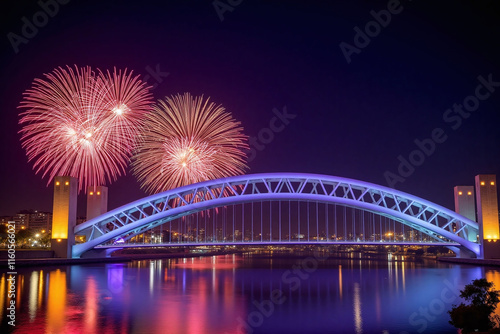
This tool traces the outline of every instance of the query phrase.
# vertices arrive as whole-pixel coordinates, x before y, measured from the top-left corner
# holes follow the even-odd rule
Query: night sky
[[[212,1],[93,1],[73,0],[59,6],[58,11],[44,22],[43,9],[36,1],[12,1],[4,1],[1,15],[0,94],[0,158],[0,215],[12,215],[23,209],[52,210],[52,184],[47,188],[47,179],[35,174],[20,144],[18,105],[32,81],[59,66],[74,65],[105,69],[127,68],[146,77],[156,99],[184,92],[207,96],[223,106],[241,121],[247,135],[266,141],[249,164],[249,173],[270,172],[304,172],[342,176],[394,187],[453,209],[453,185],[473,185],[475,175],[481,173],[500,173],[500,4],[495,1],[467,2],[445,1],[405,1],[398,5],[390,1],[355,1],[331,3],[316,1],[218,1],[219,14]],[[109,187],[109,209],[120,206],[145,195],[132,175],[127,174]],[[387,182],[387,172],[398,175],[399,156],[416,161],[419,165],[395,182]],[[13,46],[12,35],[22,38],[24,22],[33,22],[34,16],[40,26],[37,32]],[[431,138],[434,131],[436,144],[429,155],[413,153],[418,147],[415,141]],[[284,114],[288,113],[287,124],[269,138],[269,128],[276,113]],[[446,111],[465,102],[472,111]],[[369,22],[375,20],[371,11],[383,21],[384,27]],[[79,214],[86,212],[82,194],[79,201]],[[341,42],[349,56],[349,64],[340,46]]]

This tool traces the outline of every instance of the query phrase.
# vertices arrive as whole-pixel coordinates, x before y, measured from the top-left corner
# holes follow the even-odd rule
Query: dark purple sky
[[[92,66],[103,69],[128,68],[149,78],[156,99],[184,92],[205,95],[226,107],[244,126],[246,134],[256,137],[274,118],[273,107],[297,116],[251,160],[249,173],[289,171],[337,175],[387,185],[386,171],[398,175],[399,155],[407,159],[417,147],[414,141],[429,138],[434,129],[440,128],[445,141],[435,145],[434,151],[401,182],[393,184],[396,188],[453,208],[453,186],[473,184],[474,175],[481,173],[500,173],[500,45],[500,5],[492,0],[479,3],[448,1],[432,2],[406,1],[393,9],[389,23],[379,31],[371,30],[370,41],[356,40],[360,46],[348,64],[339,45],[343,42],[355,46],[355,26],[364,31],[367,24],[375,18],[369,13],[388,9],[389,1],[364,1],[332,4],[304,1],[244,1],[224,12],[221,20],[211,1],[120,1],[72,1],[59,6],[58,12],[44,22],[43,10],[36,1],[23,5],[16,1],[5,2],[1,13],[2,43],[0,58],[0,96],[1,100],[0,163],[0,215],[11,215],[22,209],[52,210],[52,189],[46,187],[47,180],[35,174],[19,142],[18,107],[24,90],[29,88],[33,79],[64,65]],[[127,174],[109,187],[109,207],[113,208],[144,196],[133,176]],[[25,20],[32,23],[35,17],[41,27],[15,49],[9,39],[15,34],[21,37]],[[447,110],[465,100],[475,109],[466,118]],[[494,82],[488,88],[479,88],[480,101],[474,98],[479,76]],[[168,74],[157,81],[151,74],[157,67]],[[81,195],[79,214],[85,213],[84,201]],[[376,25],[368,24],[368,28],[377,29]]]

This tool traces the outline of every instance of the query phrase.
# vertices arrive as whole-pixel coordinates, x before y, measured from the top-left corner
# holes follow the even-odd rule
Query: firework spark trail
[[[45,75],[45,79],[35,79],[31,88],[26,91],[19,107],[27,110],[20,113],[21,118],[19,122],[24,127],[20,130],[22,145],[26,150],[29,161],[34,161],[33,167],[37,173],[42,172],[43,177],[48,177],[48,185],[56,175],[69,175],[79,179],[79,190],[85,189],[89,186],[105,185],[125,173],[125,169],[142,127],[142,118],[150,109],[152,95],[145,83],[139,80],[139,76],[133,77],[132,71],[94,72],[90,67],[76,68],[65,68],[60,67]]]
[[[225,177],[242,174],[247,167],[245,150],[248,148],[247,139],[240,124],[222,106],[218,106],[203,97],[192,97],[188,92],[183,95],[178,95],[162,100],[153,106],[154,111],[148,114],[145,121],[145,130],[138,145],[132,161],[133,172],[140,182],[142,187],[151,193],[155,193],[198,182]]]

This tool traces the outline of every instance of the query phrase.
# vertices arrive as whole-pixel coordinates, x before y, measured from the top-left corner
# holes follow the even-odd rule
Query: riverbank
[[[477,259],[467,258],[445,257],[438,257],[437,260],[441,262],[446,262],[458,264],[468,264],[472,265],[491,266],[496,266],[500,267],[500,259]]]

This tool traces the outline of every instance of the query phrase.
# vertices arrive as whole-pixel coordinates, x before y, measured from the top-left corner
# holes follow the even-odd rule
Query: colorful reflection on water
[[[313,258],[262,257],[245,255],[224,255],[198,258],[153,260],[113,263],[19,269],[16,284],[16,333],[248,333],[398,333],[402,331],[427,333],[442,332],[457,333],[448,323],[447,311],[460,302],[457,292],[475,278],[485,277],[500,288],[500,271],[493,268],[426,262],[414,262],[395,259],[385,260],[337,259],[317,260]],[[0,311],[2,332],[13,329],[7,323],[6,308],[10,301],[7,291],[7,274],[0,276]]]

